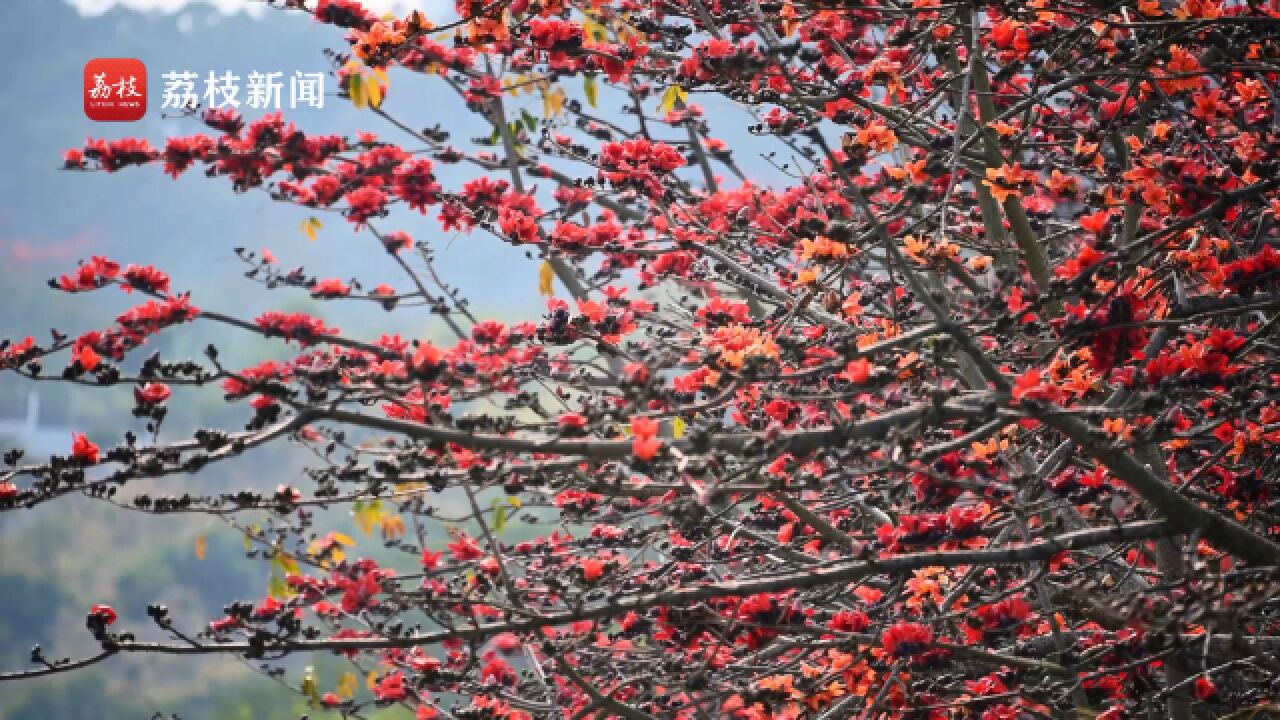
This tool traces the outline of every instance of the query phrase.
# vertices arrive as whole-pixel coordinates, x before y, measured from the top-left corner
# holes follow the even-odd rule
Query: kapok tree
[[[403,274],[346,281],[286,269],[271,256],[239,250],[249,283],[371,309],[358,332],[342,332],[321,316],[273,311],[238,319],[157,268],[94,257],[51,283],[65,293],[130,291],[141,303],[98,330],[4,344],[0,367],[14,375],[76,383],[85,393],[134,391],[137,421],[156,431],[167,408],[211,392],[244,409],[246,425],[170,438],[155,432],[75,439],[67,454],[35,465],[10,452],[0,491],[6,512],[30,511],[76,493],[121,507],[120,514],[208,514],[223,520],[281,570],[260,601],[234,601],[205,627],[178,627],[165,607],[148,608],[156,627],[121,627],[110,600],[85,610],[100,653],[61,661],[40,651],[3,681],[67,672],[123,654],[242,655],[325,708],[356,718],[393,703],[426,718],[1213,717],[1275,711],[1278,689],[1276,458],[1280,179],[1280,7],[1262,0],[1084,0],[1027,3],[639,0],[458,1],[453,18],[379,18],[351,0],[286,1],[285,7],[346,30],[347,51],[333,56],[336,78],[381,134],[309,136],[277,114],[249,120],[232,111],[191,109],[189,122],[212,129],[153,147],[146,139],[97,140],[66,154],[66,169],[110,172],[157,163],[174,176],[193,169],[300,209],[308,233],[324,213],[343,217]],[[524,322],[481,320],[433,267],[433,247],[460,230],[475,249],[510,242],[539,257],[547,307],[512,309]],[[183,477],[283,440],[315,450],[308,476],[274,490],[229,487],[207,497],[182,489]],[[146,347],[157,333],[196,333],[214,323],[294,348],[292,360],[227,368],[212,347],[202,361],[175,361]],[[381,106],[389,67],[423,74],[433,93],[458,93],[485,131],[430,128],[431,110],[393,118]],[[382,522],[404,561],[373,562],[322,509],[350,505],[366,523]],[[384,310],[438,318],[457,338],[444,343],[378,333]],[[277,673],[280,661],[304,653],[339,653],[353,666],[342,679]],[[750,182],[734,162],[748,152],[772,159],[777,173]],[[744,112],[710,121],[696,99],[713,93]],[[468,167],[474,179],[449,188],[432,173],[444,164]],[[710,133],[723,122],[758,139],[735,149]],[[421,213],[442,231],[411,237],[397,225]],[[535,540],[504,542],[513,524],[534,525]],[[134,489],[142,479],[169,488],[162,497]],[[443,492],[463,508],[440,512]]]

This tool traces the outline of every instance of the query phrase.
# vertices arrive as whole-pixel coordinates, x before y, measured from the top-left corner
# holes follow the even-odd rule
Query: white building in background
[[[39,422],[40,399],[37,390],[28,391],[24,416],[20,418],[0,416],[0,451],[6,451],[15,447],[25,450],[25,458],[29,461],[41,459],[53,454],[66,454],[70,448],[72,428],[59,426],[42,426]]]

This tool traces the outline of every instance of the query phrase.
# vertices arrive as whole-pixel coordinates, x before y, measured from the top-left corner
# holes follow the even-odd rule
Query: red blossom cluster
[[[685,165],[685,158],[667,143],[638,139],[623,142],[607,143],[601,146],[600,155],[601,176],[616,187],[637,187],[651,197],[661,197],[663,193],[662,177]]]
[[[327,335],[338,335],[339,329],[326,326],[322,320],[304,313],[284,313],[270,310],[255,319],[255,323],[267,337],[277,336],[296,341],[305,346],[313,343]]]

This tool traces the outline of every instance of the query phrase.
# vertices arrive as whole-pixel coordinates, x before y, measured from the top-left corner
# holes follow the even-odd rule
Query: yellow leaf
[[[794,34],[800,24],[797,19],[797,13],[792,3],[788,2],[784,4],[779,16],[782,20],[783,33],[784,37],[788,37]]]
[[[334,532],[331,537],[338,544],[349,546],[354,545],[355,541],[349,536],[343,533],[338,532]]]
[[[373,691],[376,687],[378,683],[376,671],[370,671],[370,672],[366,679],[366,685],[370,691]]]
[[[353,514],[357,525],[365,535],[371,535],[375,526],[378,524],[383,514],[380,501],[374,500],[367,503],[357,502],[353,510]]]
[[[309,240],[314,241],[317,239],[317,231],[323,227],[321,221],[317,218],[313,216],[304,221],[301,226],[303,233],[307,236]]]
[[[368,103],[371,108],[376,108],[380,107],[383,97],[383,92],[381,84],[375,79],[370,79],[366,78],[364,83],[368,97]]]
[[[522,507],[522,501],[518,497],[514,496],[509,496],[507,499],[508,504],[513,507],[518,509]]]
[[[684,110],[687,97],[687,93],[678,85],[672,85],[665,90],[661,98],[661,102],[659,108],[659,113],[665,114],[675,110]]]
[[[348,93],[353,104],[358,108],[362,109],[368,106],[368,100],[364,86],[364,77],[359,73],[354,73],[349,77],[348,86]]]
[[[614,27],[618,33],[618,40],[621,44],[625,45],[629,44],[631,38],[638,37],[638,33],[631,25],[619,19]]]
[[[403,519],[397,515],[385,515],[380,521],[382,536],[387,540],[393,540],[403,536],[405,533],[405,525]]]
[[[554,86],[549,89],[544,91],[543,100],[544,118],[550,119],[562,113],[566,98],[565,90],[558,86]]]
[[[682,417],[675,417],[673,420],[673,437],[677,439],[681,438],[684,436],[686,428],[686,423]]]
[[[522,93],[526,94],[532,92],[534,88],[533,76],[521,73],[503,80],[503,88],[513,97],[517,97]]]
[[[584,34],[589,41],[594,42],[607,42],[608,38],[608,31],[604,26],[592,19],[587,19],[583,24]]]
[[[207,552],[207,541],[204,535],[202,534],[195,539],[194,546],[194,552],[198,560],[204,560]]]
[[[354,697],[357,687],[358,680],[355,673],[348,671],[342,675],[336,688],[336,692],[340,697],[349,698]]]
[[[554,270],[549,260],[544,260],[541,265],[539,271],[539,295],[550,297],[555,297],[554,282]]]
[[[295,574],[299,572],[300,568],[296,560],[286,553],[280,552],[272,559],[272,564],[280,569],[283,573],[291,573]]]

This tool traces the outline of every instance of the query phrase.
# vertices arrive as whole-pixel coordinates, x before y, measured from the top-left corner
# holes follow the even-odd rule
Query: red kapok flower
[[[848,363],[844,371],[838,376],[853,383],[861,385],[866,383],[875,367],[865,358],[859,358]]]
[[[918,654],[926,650],[933,640],[933,631],[927,626],[915,623],[899,622],[886,629],[881,638],[883,649],[890,655],[901,658]]]
[[[598,559],[592,558],[586,558],[581,563],[584,581],[592,582],[598,579],[602,576],[604,568],[604,562]]]
[[[397,671],[389,674],[383,678],[378,683],[374,689],[374,694],[379,700],[392,701],[397,701],[403,699],[407,696],[407,691],[405,687],[405,678],[402,672]]]
[[[100,449],[97,445],[88,440],[84,434],[77,433],[73,433],[72,456],[75,459],[85,464],[96,464],[99,460]]]
[[[478,569],[485,574],[495,576],[499,574],[501,570],[501,566],[496,557],[492,556],[487,556],[477,564]]]
[[[429,549],[424,549],[422,553],[421,562],[424,569],[431,570],[437,567],[443,555],[443,551],[432,553]]]
[[[328,278],[317,281],[311,290],[312,297],[321,298],[326,298],[343,297],[349,295],[350,289],[348,285],[339,279],[335,278]]]
[[[150,406],[157,405],[166,401],[171,395],[171,391],[169,387],[163,383],[153,382],[155,383],[147,383],[140,387],[134,388],[134,392],[135,402],[141,406]]]
[[[495,649],[504,654],[509,654],[519,649],[522,645],[520,638],[512,632],[504,632],[494,636],[491,642]]]
[[[129,290],[136,289],[164,294],[168,293],[170,289],[170,279],[167,274],[151,266],[145,266],[129,265],[123,273],[126,282],[125,289]]]
[[[634,362],[630,362],[624,368],[623,373],[626,379],[631,383],[640,384],[647,382],[649,375],[648,369],[645,365]]]
[[[588,421],[584,414],[576,412],[567,412],[560,415],[557,422],[562,431],[566,434],[575,436],[585,434]]]
[[[385,209],[388,198],[387,194],[375,187],[362,187],[345,194],[349,209],[347,213],[348,219],[359,227],[372,217],[381,215]]]
[[[117,619],[117,614],[111,606],[103,604],[96,604],[91,607],[88,617],[100,620],[105,625],[112,625]]]
[[[850,632],[854,633],[864,631],[870,624],[870,619],[865,612],[858,610],[843,610],[834,614],[827,625],[833,630],[843,632]]]
[[[475,540],[465,535],[461,535],[452,542],[448,543],[448,548],[455,559],[461,561],[475,560],[483,556],[483,552],[478,545]]]
[[[416,370],[421,371],[438,366],[443,358],[443,354],[441,350],[432,344],[424,342],[419,344],[412,357],[411,365]]]
[[[101,359],[98,353],[90,346],[84,345],[74,351],[74,359],[85,372],[92,372],[99,364]]]
[[[403,250],[410,249],[413,245],[413,239],[409,234],[403,231],[395,231],[386,234],[381,238],[384,246],[388,252],[393,253]]]
[[[657,435],[659,428],[659,423],[651,418],[640,416],[632,419],[631,428],[633,435],[637,438],[651,438]]]
[[[632,451],[635,456],[640,460],[647,461],[653,459],[662,447],[662,442],[652,435],[646,436],[636,435],[633,441]]]

